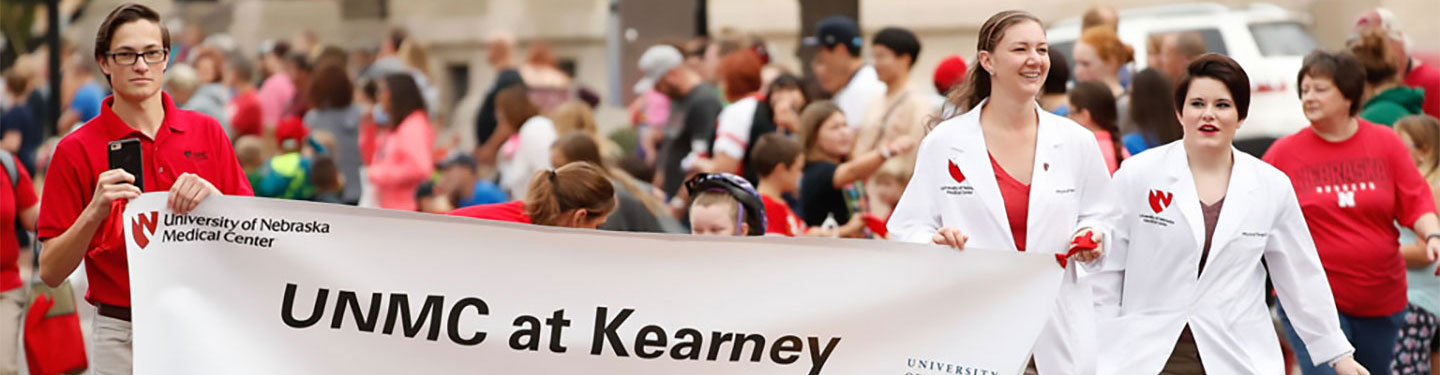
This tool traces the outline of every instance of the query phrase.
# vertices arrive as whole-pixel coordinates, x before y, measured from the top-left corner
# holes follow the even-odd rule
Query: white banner
[[[380,374],[425,373],[542,374],[862,374],[866,375],[1017,374],[1052,309],[1062,274],[1052,255],[973,250],[962,251],[886,241],[776,238],[723,238],[602,232],[481,221],[471,219],[247,197],[212,197],[187,216],[172,215],[165,207],[166,194],[147,194],[130,203],[125,213],[132,286],[135,374]]]

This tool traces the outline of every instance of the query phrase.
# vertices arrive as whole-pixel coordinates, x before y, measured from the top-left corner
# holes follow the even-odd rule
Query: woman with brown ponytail
[[[600,171],[612,180],[617,199],[617,207],[613,215],[598,229],[614,231],[662,233],[660,232],[681,233],[684,229],[677,220],[672,217],[667,206],[653,193],[654,187],[639,181],[622,171],[612,167],[602,167]],[[564,165],[576,162],[584,162],[603,166],[601,152],[602,147],[597,144],[593,135],[582,132],[575,132],[561,137],[551,147],[551,164],[556,165]]]
[[[1116,100],[1109,89],[1102,83],[1093,81],[1079,82],[1068,92],[1069,111],[1066,116],[1094,133],[1109,171],[1112,175],[1119,168],[1120,162],[1130,156],[1121,146]]]
[[[958,249],[970,247],[986,250],[1023,251],[1054,255],[1066,269],[1054,310],[1033,348],[1033,370],[1041,374],[1092,374],[1095,370],[1093,303],[1089,284],[1078,276],[1078,268],[1099,258],[1109,239],[1105,234],[1118,213],[1109,191],[1109,175],[1094,134],[1068,119],[1043,111],[1035,101],[1050,70],[1049,47],[1040,19],[1024,11],[1004,11],[993,16],[981,27],[977,60],[962,86],[948,101],[966,112],[937,123],[920,144],[914,174],[889,220],[890,237],[909,242],[940,244]],[[1071,241],[1079,241],[1091,246],[1072,248]]]
[[[615,192],[609,179],[601,168],[591,163],[577,162],[568,164],[556,169],[537,172],[530,182],[523,201],[474,206],[452,211],[450,215],[492,220],[563,227],[595,229],[603,224],[616,207]]]

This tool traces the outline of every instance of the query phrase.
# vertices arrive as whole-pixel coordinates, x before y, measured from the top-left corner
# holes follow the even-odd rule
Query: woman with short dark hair
[[[1115,226],[1112,251],[1104,257],[1100,272],[1090,275],[1096,286],[1100,328],[1099,374],[1242,374],[1285,373],[1285,363],[1265,300],[1266,279],[1272,279],[1282,301],[1295,307],[1297,323],[1305,330],[1304,343],[1321,363],[1333,363],[1338,374],[1366,374],[1349,355],[1353,351],[1335,318],[1333,299],[1294,191],[1284,173],[1234,148],[1232,140],[1248,114],[1250,85],[1243,68],[1228,57],[1206,54],[1190,64],[1173,97],[1184,134],[1183,139],[1128,159],[1114,177],[1116,193],[1123,198],[1121,219]]]
[[[1428,183],[1423,179],[1400,138],[1392,130],[1357,117],[1367,77],[1360,61],[1350,54],[1318,51],[1307,56],[1297,77],[1300,97],[1311,126],[1274,142],[1263,159],[1290,176],[1334,296],[1341,323],[1356,351],[1354,356],[1366,369],[1388,369],[1393,360],[1395,344],[1407,302],[1405,265],[1400,252],[1396,222],[1419,233],[1432,257],[1440,251],[1440,224]],[[1297,346],[1296,354],[1305,375],[1324,373],[1313,364],[1310,351]],[[1283,299],[1280,304],[1281,318],[1303,313]],[[1291,342],[1297,342],[1297,331],[1289,319],[1282,319]]]

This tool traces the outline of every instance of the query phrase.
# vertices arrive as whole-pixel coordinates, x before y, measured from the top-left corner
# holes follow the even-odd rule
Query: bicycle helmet
[[[749,225],[749,232],[745,235],[754,236],[764,235],[767,228],[767,220],[762,199],[759,194],[750,183],[743,178],[729,173],[703,173],[694,176],[686,181],[685,185],[691,197],[706,191],[720,191],[728,193],[740,203],[737,221],[742,220]]]

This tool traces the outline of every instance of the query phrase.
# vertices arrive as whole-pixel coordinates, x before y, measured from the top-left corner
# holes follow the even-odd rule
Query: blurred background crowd
[[[976,34],[985,17],[1005,8],[1027,9],[1046,21],[1053,66],[1040,105],[1094,130],[1113,171],[1125,157],[1180,138],[1169,88],[1190,60],[1206,52],[1224,53],[1241,63],[1250,75],[1254,105],[1236,144],[1259,157],[1275,139],[1308,126],[1297,97],[1296,73],[1311,50],[1353,48],[1358,29],[1374,26],[1384,32],[1382,61],[1406,75],[1415,67],[1440,68],[1440,4],[1432,0],[1391,0],[1180,3],[1160,0],[1117,0],[1102,4],[1046,0],[991,2],[928,0],[527,0],[161,0],[143,1],[164,13],[172,41],[165,90],[179,107],[213,116],[230,136],[237,156],[258,196],[438,213],[522,199],[536,174],[577,160],[599,164],[619,195],[619,208],[600,229],[697,234],[685,181],[697,173],[733,172],[755,187],[770,219],[764,233],[883,238],[885,221],[912,174],[915,148],[933,119],[963,108],[947,107],[943,95],[962,80],[973,59]],[[59,139],[96,116],[109,90],[90,55],[96,25],[120,0],[5,0],[0,3],[0,68],[4,75],[4,94],[0,96],[0,147],[15,154],[41,188],[49,154]],[[1422,94],[1413,112],[1440,115],[1439,86]],[[1413,86],[1440,85],[1440,72],[1416,70]]]

